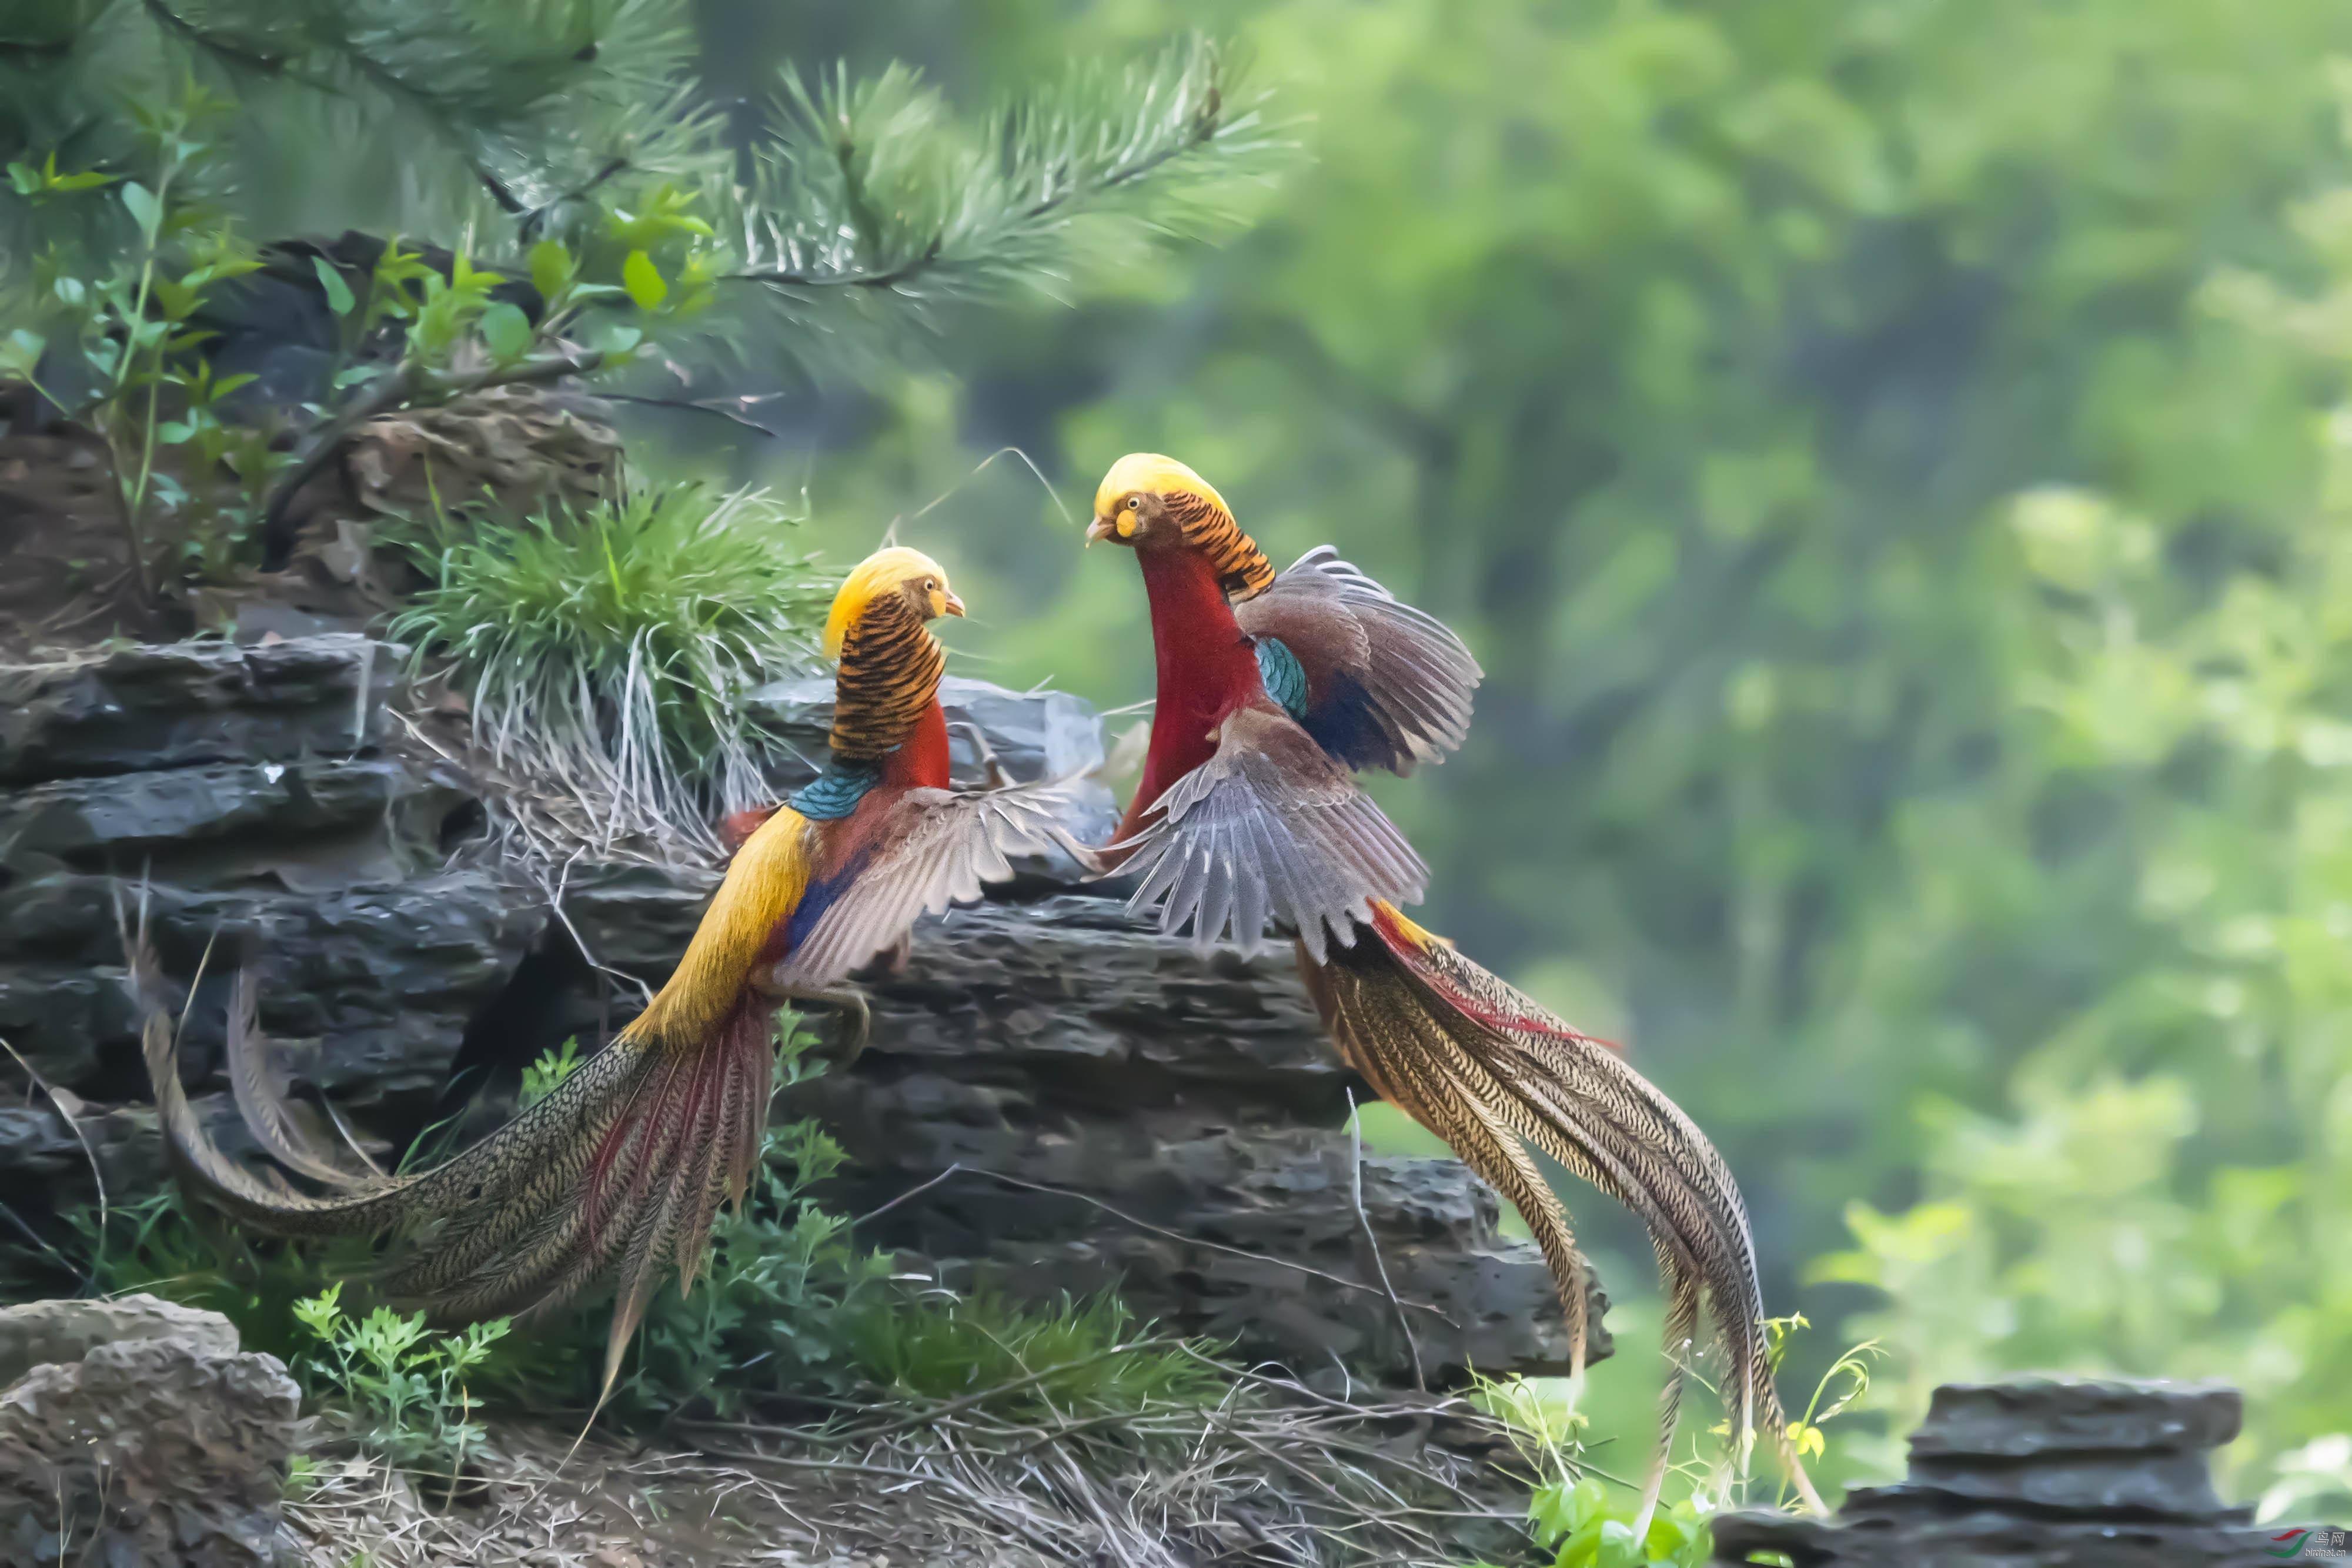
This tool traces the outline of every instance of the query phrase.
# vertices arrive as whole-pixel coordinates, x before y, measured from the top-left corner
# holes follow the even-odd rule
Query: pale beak
[[[946,591],[943,595],[943,608],[946,614],[957,617],[964,617],[966,613],[966,606],[960,597],[951,591]]]
[[[1108,518],[1097,517],[1091,521],[1086,535],[1086,542],[1089,547],[1093,542],[1115,538],[1115,524]]]

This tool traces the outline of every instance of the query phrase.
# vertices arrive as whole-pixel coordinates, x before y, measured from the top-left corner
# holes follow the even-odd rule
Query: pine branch
[[[209,29],[186,17],[163,0],[141,0],[142,7],[164,33],[231,69],[272,77],[283,75],[289,59],[284,55],[268,53],[256,42],[243,36]]]
[[[572,0],[567,6],[488,5],[471,0],[443,7],[414,0],[379,0],[373,5],[343,1],[317,7],[319,43],[349,76],[437,132],[508,213],[520,216],[572,183],[562,174],[589,110],[607,116],[645,96],[636,84],[673,77],[684,61],[688,40],[674,0]]]
[[[761,177],[740,197],[735,222],[747,264],[727,278],[782,291],[841,289],[944,295],[982,293],[1045,266],[1076,219],[1112,211],[1146,186],[1242,176],[1285,145],[1266,126],[1256,103],[1233,103],[1234,61],[1214,45],[1195,37],[1125,73],[1084,71],[998,113],[976,140],[963,134],[914,73],[898,67],[854,86],[839,72],[818,91],[789,78],[781,108],[787,131],[761,159]]]
[[[691,55],[690,0],[0,0],[0,63],[13,104],[0,105],[0,153],[47,152],[76,106],[170,93],[190,72],[227,84],[240,100],[278,89],[278,115],[340,106],[358,120],[337,138],[395,143],[407,168],[431,173],[434,149],[511,218],[544,224],[546,212],[609,181],[613,165],[700,183],[723,177],[731,158],[709,115],[681,99]],[[85,166],[115,167],[122,149],[110,146],[81,161]]]

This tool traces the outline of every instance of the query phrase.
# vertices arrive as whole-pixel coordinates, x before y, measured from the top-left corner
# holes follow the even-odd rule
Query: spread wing
[[[1076,802],[1075,780],[1060,779],[982,791],[911,788],[891,805],[876,830],[876,847],[772,973],[773,984],[790,988],[833,986],[901,937],[920,916],[982,897],[984,884],[1012,877],[1011,857],[1063,851],[1086,864],[1093,865],[1092,852],[1073,839],[1061,822]]]
[[[1404,774],[1418,761],[1436,760],[1461,745],[1467,732],[1474,692],[1484,673],[1459,637],[1436,618],[1396,600],[1374,580],[1323,545],[1300,557],[1261,593],[1233,607],[1239,624],[1252,637],[1279,641],[1304,675],[1303,702],[1286,705],[1322,748],[1354,768],[1376,767]]]
[[[1330,936],[1348,946],[1370,900],[1415,902],[1423,893],[1428,871],[1416,852],[1332,757],[1290,717],[1270,705],[1244,706],[1223,723],[1215,753],[1171,784],[1155,805],[1158,820],[1134,839],[1120,869],[1139,875],[1130,909],[1160,908],[1162,931],[1176,933],[1190,924],[1196,946],[1213,946],[1230,927],[1233,940],[1246,954],[1261,946],[1269,921],[1290,927],[1319,963]]]

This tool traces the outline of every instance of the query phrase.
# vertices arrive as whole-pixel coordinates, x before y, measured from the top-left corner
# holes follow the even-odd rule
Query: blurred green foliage
[[[2335,57],[2352,53],[2352,12],[2306,0],[2242,8],[2183,0],[1802,0],[1771,6],[1611,0],[1459,5],[1286,0],[1180,8],[1252,44],[1313,157],[1245,237],[1204,262],[1134,267],[1087,304],[953,345],[942,368],[827,404],[816,453],[738,448],[736,480],[809,476],[819,531],[843,552],[958,486],[916,534],[988,603],[1024,607],[963,641],[992,679],[1055,679],[1113,704],[1150,690],[1139,590],[1009,463],[965,476],[1004,442],[1034,455],[1072,515],[1120,452],[1168,450],[1212,476],[1276,558],[1325,539],[1465,632],[1490,672],[1468,748],[1384,797],[1433,862],[1432,923],[1591,1026],[1615,1033],[1723,1145],[1754,1201],[1773,1305],[1884,1339],[1885,1443],[1832,1458],[1880,1469],[1935,1379],[2041,1367],[2227,1376],[2250,1396],[2233,1483],[2251,1496],[2291,1472],[2324,1479],[2272,1507],[2315,1507],[2352,1402],[2352,1048],[2345,988],[2352,913],[2340,447],[2352,225]],[[931,18],[929,47],[976,86],[1170,26],[1164,0],[996,4]],[[900,20],[753,23],[720,6],[712,34],[790,48],[875,48]],[[1612,1285],[1639,1289],[1647,1268],[1601,1203],[1579,1215],[1617,1254]],[[1631,1437],[1654,1383],[1620,1364],[1596,1372],[1594,1398],[1625,1382]]]

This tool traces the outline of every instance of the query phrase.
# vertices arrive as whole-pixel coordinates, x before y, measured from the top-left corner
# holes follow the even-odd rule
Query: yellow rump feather
[[[757,829],[738,851],[674,974],[625,1033],[671,1040],[698,1040],[715,1027],[736,1001],[776,925],[792,915],[810,880],[812,835],[807,819],[783,806]]]

